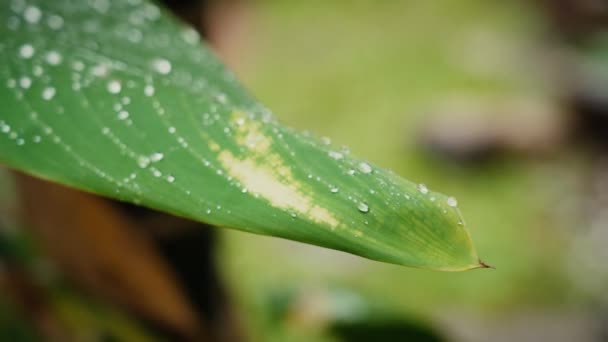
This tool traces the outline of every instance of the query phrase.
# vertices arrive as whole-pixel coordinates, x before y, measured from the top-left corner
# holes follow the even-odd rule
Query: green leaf
[[[348,252],[375,260],[423,268],[454,271],[482,267],[454,200],[407,181],[389,172],[354,158],[307,134],[300,134],[279,124],[269,111],[246,92],[203,43],[193,29],[186,27],[154,4],[144,0],[82,1],[57,0],[35,1],[11,0],[1,4],[0,76],[4,82],[0,87],[0,162],[31,174],[80,189],[161,210],[214,225],[295,240]]]

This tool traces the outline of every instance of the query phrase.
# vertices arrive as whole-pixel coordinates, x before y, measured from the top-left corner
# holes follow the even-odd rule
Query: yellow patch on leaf
[[[337,227],[339,222],[328,210],[315,204],[313,198],[307,195],[301,184],[295,180],[290,168],[284,163],[282,157],[271,150],[273,140],[262,132],[260,122],[246,120],[242,113],[236,111],[233,115],[233,120],[236,124],[236,142],[248,151],[247,156],[243,158],[239,158],[229,151],[223,150],[218,155],[218,159],[227,173],[237,180],[252,193],[257,194],[267,200],[272,206],[294,212],[317,223],[326,224],[333,228]]]

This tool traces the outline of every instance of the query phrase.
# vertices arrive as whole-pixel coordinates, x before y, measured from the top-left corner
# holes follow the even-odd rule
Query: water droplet
[[[20,47],[19,52],[20,56],[25,59],[29,59],[30,58],[34,55],[35,51],[35,50],[32,45],[29,44],[25,44]]]
[[[56,30],[60,29],[63,26],[64,22],[63,18],[57,15],[50,15],[47,20],[47,23],[50,28]]]
[[[168,175],[166,178],[166,179],[169,183],[173,183],[175,181],[175,177],[171,175]]]
[[[146,168],[150,163],[150,159],[148,157],[144,156],[140,156],[137,161],[138,165],[142,168]]]
[[[123,110],[119,112],[117,116],[119,120],[127,120],[125,119],[129,118],[129,113],[126,111]]]
[[[351,169],[349,169],[347,173],[352,176],[353,174],[354,176],[356,172],[354,171],[356,170]]]
[[[426,185],[424,184],[419,184],[417,188],[418,188],[419,191],[423,194],[427,194],[429,191]]]
[[[365,174],[368,174],[372,172],[372,169],[370,165],[364,162],[360,162],[362,163],[359,163],[358,167],[361,172]]]
[[[170,62],[166,59],[162,58],[157,58],[159,59],[154,60],[152,64],[154,70],[161,74],[168,74],[171,72],[172,66]]]
[[[85,66],[83,62],[79,61],[74,61],[72,64],[72,68],[76,71],[81,71],[83,70]]]
[[[42,75],[44,71],[42,67],[39,65],[35,65],[32,70],[33,75],[38,77]]]
[[[116,80],[113,80],[107,83],[107,89],[110,93],[115,94],[119,93],[121,91],[122,87],[120,82]]]
[[[193,29],[189,28],[182,30],[182,37],[186,43],[193,45],[199,42],[200,38],[198,32]]]
[[[169,127],[168,130],[168,131],[170,134],[174,134],[176,132],[176,128],[172,126],[173,127]]]
[[[34,24],[38,23],[42,15],[41,11],[38,7],[34,6],[28,6],[24,11],[24,17],[27,22]]]
[[[328,137],[323,137],[322,136],[321,141],[324,145],[330,145],[331,143],[331,139]]]
[[[50,100],[55,96],[56,92],[55,88],[51,87],[47,87],[43,90],[42,94],[42,98],[45,100]]]
[[[331,193],[335,193],[334,194],[339,192],[339,188],[335,187],[333,187],[330,189]]]
[[[157,162],[160,161],[164,158],[164,154],[162,153],[160,153],[156,152],[158,153],[154,153],[150,156],[150,160],[153,162]]]
[[[146,85],[144,88],[144,94],[149,97],[154,95],[155,91],[155,90],[154,86],[150,85]]]
[[[446,202],[448,206],[453,207],[457,207],[458,205],[457,199],[451,196],[447,198]]]
[[[362,202],[361,201],[358,205],[358,210],[363,213],[365,213],[369,212],[369,207],[366,203]]]
[[[30,78],[26,76],[22,77],[21,77],[19,81],[20,86],[24,89],[28,89],[31,85],[32,82]]]
[[[98,77],[105,77],[108,73],[109,69],[107,65],[105,64],[98,64],[92,68],[92,74]]]
[[[46,54],[46,60],[48,64],[52,65],[56,65],[60,64],[62,60],[62,56],[56,51],[51,51]]]
[[[344,159],[343,158],[343,154],[335,151],[330,151],[328,154],[330,157],[336,160]]]

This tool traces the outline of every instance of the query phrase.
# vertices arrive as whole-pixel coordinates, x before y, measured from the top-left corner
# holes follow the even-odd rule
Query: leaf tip
[[[487,264],[480,259],[479,260],[479,267],[477,268],[487,268],[491,269],[496,270],[496,267],[495,267],[491,265]]]

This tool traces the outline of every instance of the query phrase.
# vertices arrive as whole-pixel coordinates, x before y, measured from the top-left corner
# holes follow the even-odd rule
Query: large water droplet
[[[365,213],[369,212],[369,207],[366,203],[362,202],[361,201],[358,205],[358,210],[363,213]]]
[[[332,192],[330,193],[334,193],[334,194],[339,192],[339,188],[335,187],[331,187],[330,191]]]

